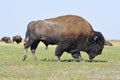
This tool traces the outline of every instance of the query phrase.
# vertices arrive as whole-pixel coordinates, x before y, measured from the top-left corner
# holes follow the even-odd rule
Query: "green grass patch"
[[[56,62],[56,58],[54,53],[55,49],[55,46],[49,46],[48,50],[45,50],[45,47],[40,45],[39,46],[37,49],[36,53],[37,53],[38,60],[36,61],[33,60],[33,57],[29,49],[28,54],[28,56],[26,60],[27,61],[22,61],[23,52],[23,45],[9,44],[0,44],[0,80],[88,80],[86,79],[93,80],[120,80],[120,46],[106,47],[104,49],[102,54],[96,57],[93,61],[94,62],[88,62],[88,56],[86,53],[82,52],[82,56],[85,60],[85,62],[75,62],[71,55],[67,53],[64,53],[61,59],[62,59],[62,62]]]

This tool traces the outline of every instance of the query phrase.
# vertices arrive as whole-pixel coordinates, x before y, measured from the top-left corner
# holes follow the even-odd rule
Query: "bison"
[[[109,41],[105,41],[104,47],[105,46],[113,46],[113,44]]]
[[[13,36],[13,43],[14,41],[18,44],[21,43],[22,39],[23,38],[19,35],[15,35],[17,36]]]
[[[104,45],[105,41],[103,36],[100,32],[94,31],[90,24],[83,18],[79,16],[73,15],[65,15],[58,17],[49,19],[34,21],[30,22],[27,27],[26,35],[26,39],[28,39],[28,40],[24,46],[24,52],[23,61],[26,60],[27,55],[27,51],[30,46],[31,50],[31,51],[35,60],[37,59],[35,52],[35,51],[37,47],[39,42],[41,41],[47,46],[51,44],[53,45],[56,44],[57,46],[55,52],[56,57],[57,55],[57,61],[60,61],[60,59],[63,53],[66,52],[70,53],[74,59],[81,61],[83,60],[81,56],[80,51],[85,51],[89,55],[89,59],[92,61],[95,56],[100,55],[104,47]]]
[[[11,39],[10,38],[10,37],[5,36],[2,38],[2,42],[3,41],[6,43],[12,43]]]

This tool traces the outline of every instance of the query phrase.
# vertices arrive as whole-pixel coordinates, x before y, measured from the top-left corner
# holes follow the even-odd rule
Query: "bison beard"
[[[55,43],[57,46],[55,52],[56,57],[57,55],[57,59],[59,62],[62,55],[65,51],[69,53],[71,53],[72,57],[80,61],[82,61],[83,60],[81,56],[80,51],[84,51],[88,53],[89,57],[90,61],[91,60],[96,56],[100,54],[101,54],[104,44],[105,41],[103,35],[99,32],[94,31],[91,26],[86,20],[81,17],[73,15],[66,15],[64,16],[57,17],[55,18],[47,19],[43,21],[34,21],[28,24],[26,35],[26,40],[28,37],[28,41],[27,42],[24,46],[25,50],[24,53],[23,60],[25,60],[27,56],[27,51],[28,47],[30,47],[35,60],[37,59],[36,54],[35,56],[35,51],[37,47],[39,42],[42,41],[47,47],[50,44],[54,45]]]

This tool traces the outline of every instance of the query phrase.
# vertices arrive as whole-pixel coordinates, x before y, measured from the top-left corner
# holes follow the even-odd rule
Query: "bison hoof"
[[[85,61],[84,60],[80,61],[84,63]]]
[[[35,57],[34,59],[36,62],[37,58],[37,57]]]
[[[92,62],[94,60],[90,59],[89,62]]]
[[[59,60],[57,60],[57,62],[62,62]]]
[[[80,58],[81,59],[75,59],[76,62],[86,62],[84,60]]]
[[[23,57],[23,61],[25,61],[27,57],[27,55],[24,55]]]

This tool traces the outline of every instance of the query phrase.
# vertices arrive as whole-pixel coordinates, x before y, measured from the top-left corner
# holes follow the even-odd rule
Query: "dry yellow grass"
[[[120,46],[120,40],[109,40],[109,43],[110,41],[113,45],[114,46]]]

